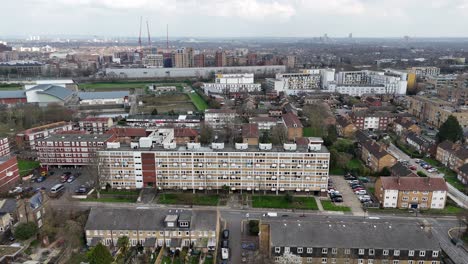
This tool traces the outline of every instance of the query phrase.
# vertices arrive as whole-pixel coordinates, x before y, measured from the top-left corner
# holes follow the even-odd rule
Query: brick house
[[[336,120],[336,124],[337,132],[339,136],[347,138],[353,138],[357,130],[357,128],[347,117],[343,116],[338,116],[338,117]]]
[[[358,131],[357,136],[358,143],[360,150],[359,149],[360,157],[369,168],[374,172],[378,172],[382,171],[385,167],[389,168],[396,164],[397,161],[395,157],[390,154],[385,150],[384,146],[369,138],[361,131]]]
[[[424,154],[431,155],[435,154],[436,150],[436,148],[435,144],[431,141],[415,133],[411,132],[409,132],[406,137],[406,143],[418,151],[419,153]]]
[[[382,207],[387,208],[395,208],[406,209],[410,208],[415,209],[443,209],[445,206],[447,194],[447,186],[445,180],[442,178],[418,177],[380,177],[375,184],[375,194]]]
[[[294,139],[303,137],[303,126],[301,122],[297,116],[292,113],[288,113],[282,115],[283,122],[287,130],[287,134],[288,140],[294,140]]]
[[[253,145],[255,146],[259,144],[259,131],[258,126],[259,125],[250,123],[248,124],[244,124],[242,127],[242,133],[243,143],[248,143],[248,145]]]
[[[463,166],[464,164],[468,163],[468,150],[463,145],[459,144],[455,144],[449,141],[444,141],[437,146],[436,157],[437,160],[452,170],[458,173],[459,172],[459,168]]]
[[[400,118],[395,119],[393,123],[393,131],[398,135],[403,135],[412,132],[418,135],[422,134],[421,133],[421,129],[416,123],[416,122],[408,118],[402,117],[398,117]]]
[[[198,136],[199,136],[197,131],[193,129],[189,128],[174,128],[174,138],[176,143],[178,144],[197,143],[198,141]]]

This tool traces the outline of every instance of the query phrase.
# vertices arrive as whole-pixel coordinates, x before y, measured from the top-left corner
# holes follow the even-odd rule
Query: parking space
[[[356,215],[360,215],[364,214],[361,203],[358,199],[343,176],[332,176],[330,177],[332,180],[335,188],[342,194],[343,198],[343,205],[350,207],[353,214]]]
[[[23,187],[32,187],[33,189],[37,189],[41,188],[48,192],[54,185],[61,183],[61,177],[66,173],[76,178],[71,182],[67,182],[63,183],[65,186],[65,194],[67,195],[62,195],[62,197],[72,195],[79,187],[83,185],[87,187],[93,186],[93,181],[86,172],[87,171],[80,168],[50,168],[49,172],[44,181],[40,182],[27,181],[22,184]]]

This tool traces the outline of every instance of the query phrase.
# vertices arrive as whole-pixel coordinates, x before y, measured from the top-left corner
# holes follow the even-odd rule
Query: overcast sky
[[[311,37],[320,36],[326,33],[332,37],[344,37],[351,33],[356,37],[400,37],[406,35],[414,37],[468,37],[468,0],[0,0],[0,36],[13,36],[68,34],[107,36],[138,36],[140,16],[149,21],[152,36],[164,36],[168,23],[171,36],[204,37],[245,37],[266,36],[289,37]]]

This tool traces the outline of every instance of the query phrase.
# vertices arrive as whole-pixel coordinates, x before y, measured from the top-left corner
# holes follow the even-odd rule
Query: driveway
[[[330,179],[332,179],[335,189],[341,193],[343,197],[343,204],[346,206],[350,207],[353,214],[354,215],[360,215],[358,216],[364,215],[364,210],[363,212],[362,206],[356,195],[354,193],[344,178],[345,177],[339,176],[331,176]]]

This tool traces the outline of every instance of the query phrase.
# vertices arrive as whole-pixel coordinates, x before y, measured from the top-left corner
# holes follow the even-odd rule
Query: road
[[[199,207],[195,206],[190,210],[219,210],[221,218],[226,222],[226,226],[230,231],[230,239],[229,243],[231,252],[229,263],[241,263],[241,239],[242,235],[241,230],[241,222],[251,219],[270,220],[309,221],[313,222],[330,219],[353,222],[354,221],[378,221],[391,222],[395,223],[399,222],[411,224],[418,224],[425,223],[432,227],[432,233],[439,242],[442,248],[456,264],[465,264],[468,258],[468,254],[464,249],[454,246],[450,241],[448,234],[449,229],[455,227],[459,226],[458,218],[450,216],[434,217],[397,215],[369,213],[369,216],[357,216],[350,214],[335,214],[324,212],[315,211],[311,212],[292,212],[288,210],[271,210],[288,216],[284,217],[280,216],[275,218],[265,217],[262,215],[267,211],[256,209],[233,209],[226,207]],[[51,206],[58,208],[80,208],[84,210],[92,207],[103,208],[162,208],[181,209],[188,210],[191,206],[172,206],[153,204],[102,203],[96,202],[71,202],[65,199],[50,201]]]

